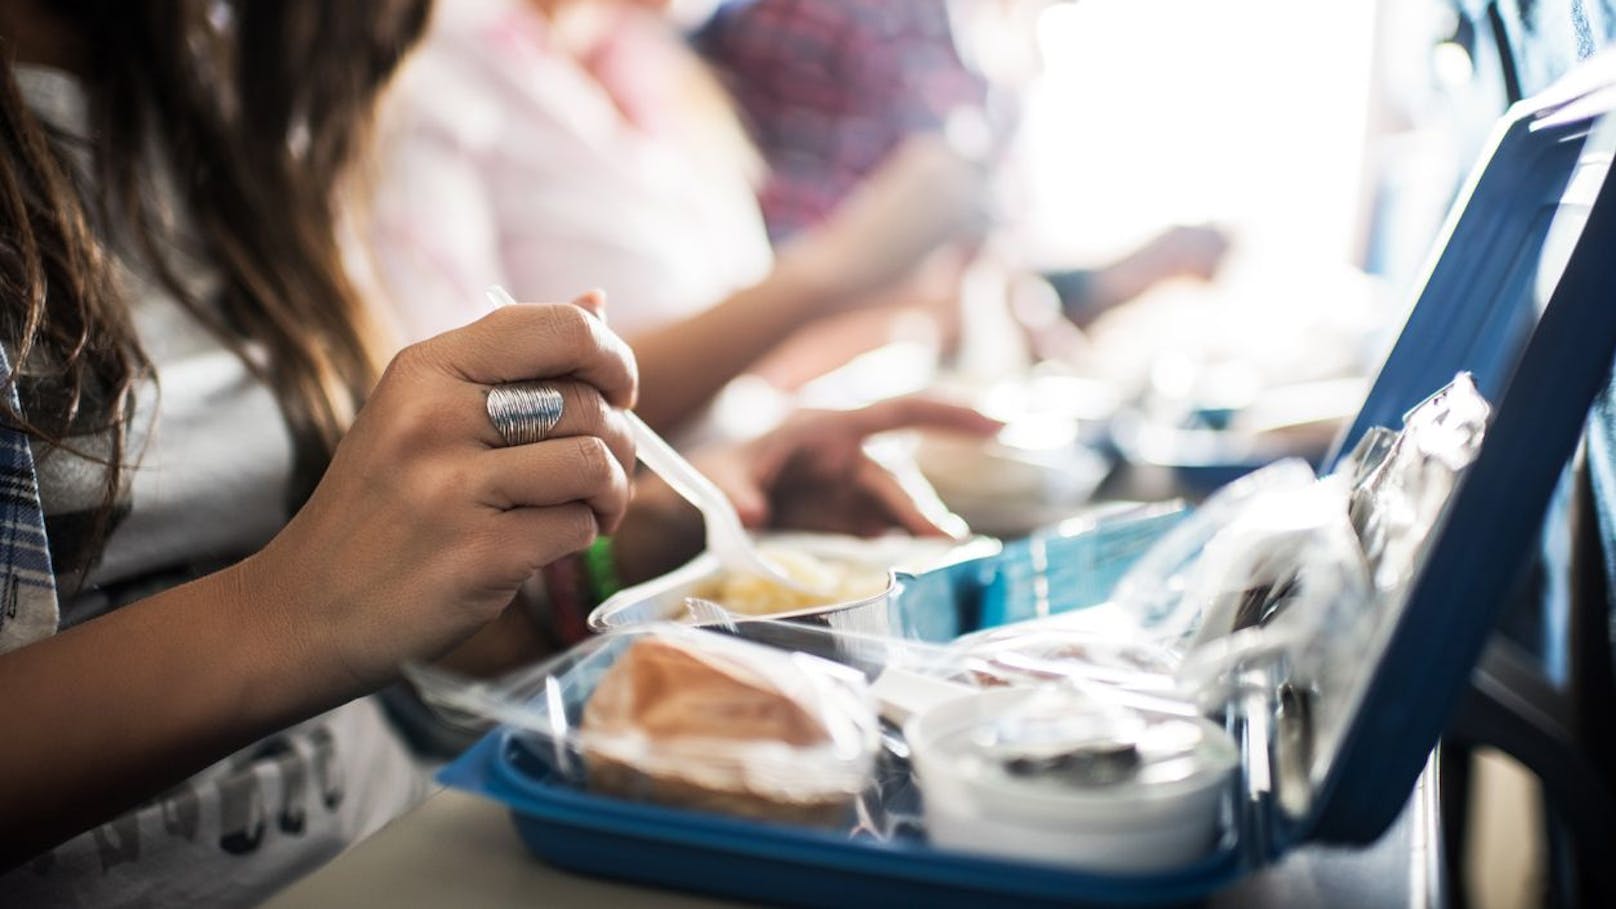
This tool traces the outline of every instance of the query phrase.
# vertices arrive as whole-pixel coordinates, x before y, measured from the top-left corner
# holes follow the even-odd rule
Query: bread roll
[[[585,708],[580,729],[591,790],[607,794],[758,819],[823,826],[844,820],[854,793],[827,785],[814,770],[813,755],[827,753],[832,736],[811,708],[744,663],[684,642],[646,637],[634,642],[603,676]]]

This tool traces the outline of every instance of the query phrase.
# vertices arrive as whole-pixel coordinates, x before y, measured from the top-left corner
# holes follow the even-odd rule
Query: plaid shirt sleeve
[[[9,651],[53,634],[58,625],[58,604],[50,554],[48,549],[34,463],[27,435],[15,426],[0,425],[0,652]],[[0,376],[5,376],[4,390],[13,413],[18,411],[19,403],[7,352],[0,346]]]
[[[953,109],[983,104],[987,85],[964,65],[954,48],[945,4],[940,0],[742,0],[726,5],[697,39],[699,48],[725,76],[772,172],[760,198],[772,237],[777,240],[821,221],[909,135],[939,130]]]

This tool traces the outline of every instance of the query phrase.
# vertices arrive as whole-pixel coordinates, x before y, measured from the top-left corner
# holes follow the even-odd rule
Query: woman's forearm
[[[628,338],[639,363],[640,395],[637,410],[645,421],[662,433],[675,430],[705,407],[724,386],[825,310],[835,292],[805,265],[799,266],[784,256],[767,279],[688,319]]]
[[[133,604],[0,658],[0,864],[13,865],[160,792],[249,743],[390,682],[404,661],[450,653],[507,610],[521,585],[542,566],[591,544],[601,527],[616,527],[628,500],[626,438],[604,415],[633,401],[637,380],[627,345],[582,311],[580,302],[505,307],[469,325],[408,348],[390,364],[335,452],[318,487],[285,527],[261,551],[234,567]],[[487,387],[520,376],[540,380],[570,377],[577,395],[597,397],[550,440],[505,447],[480,404]]]
[[[240,565],[160,594],[0,657],[0,726],[6,733],[0,752],[0,856],[7,868],[148,798],[260,737],[357,696],[352,677],[330,664],[320,628],[299,627],[267,591],[251,590]]]

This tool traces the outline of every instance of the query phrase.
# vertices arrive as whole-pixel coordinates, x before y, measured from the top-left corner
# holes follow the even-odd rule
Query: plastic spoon
[[[733,505],[721,490],[633,412],[623,412],[636,446],[639,460],[669,484],[679,495],[698,508],[704,518],[706,547],[727,570],[762,577],[791,590],[814,596],[826,596],[828,592],[807,587],[770,562],[758,552]],[[495,308],[514,305],[516,301],[502,287],[494,285],[485,293]]]

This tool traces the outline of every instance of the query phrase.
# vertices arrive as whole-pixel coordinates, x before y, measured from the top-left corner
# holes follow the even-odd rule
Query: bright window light
[[[1026,123],[1031,192],[1029,229],[1038,245],[1055,255],[1101,256],[1121,250],[1167,224],[1217,221],[1239,231],[1243,257],[1348,261],[1355,248],[1374,17],[1374,3],[1301,3],[1289,0],[1084,0],[1051,5],[1039,19],[1038,36],[1045,59],[1045,76],[1033,87]]]

